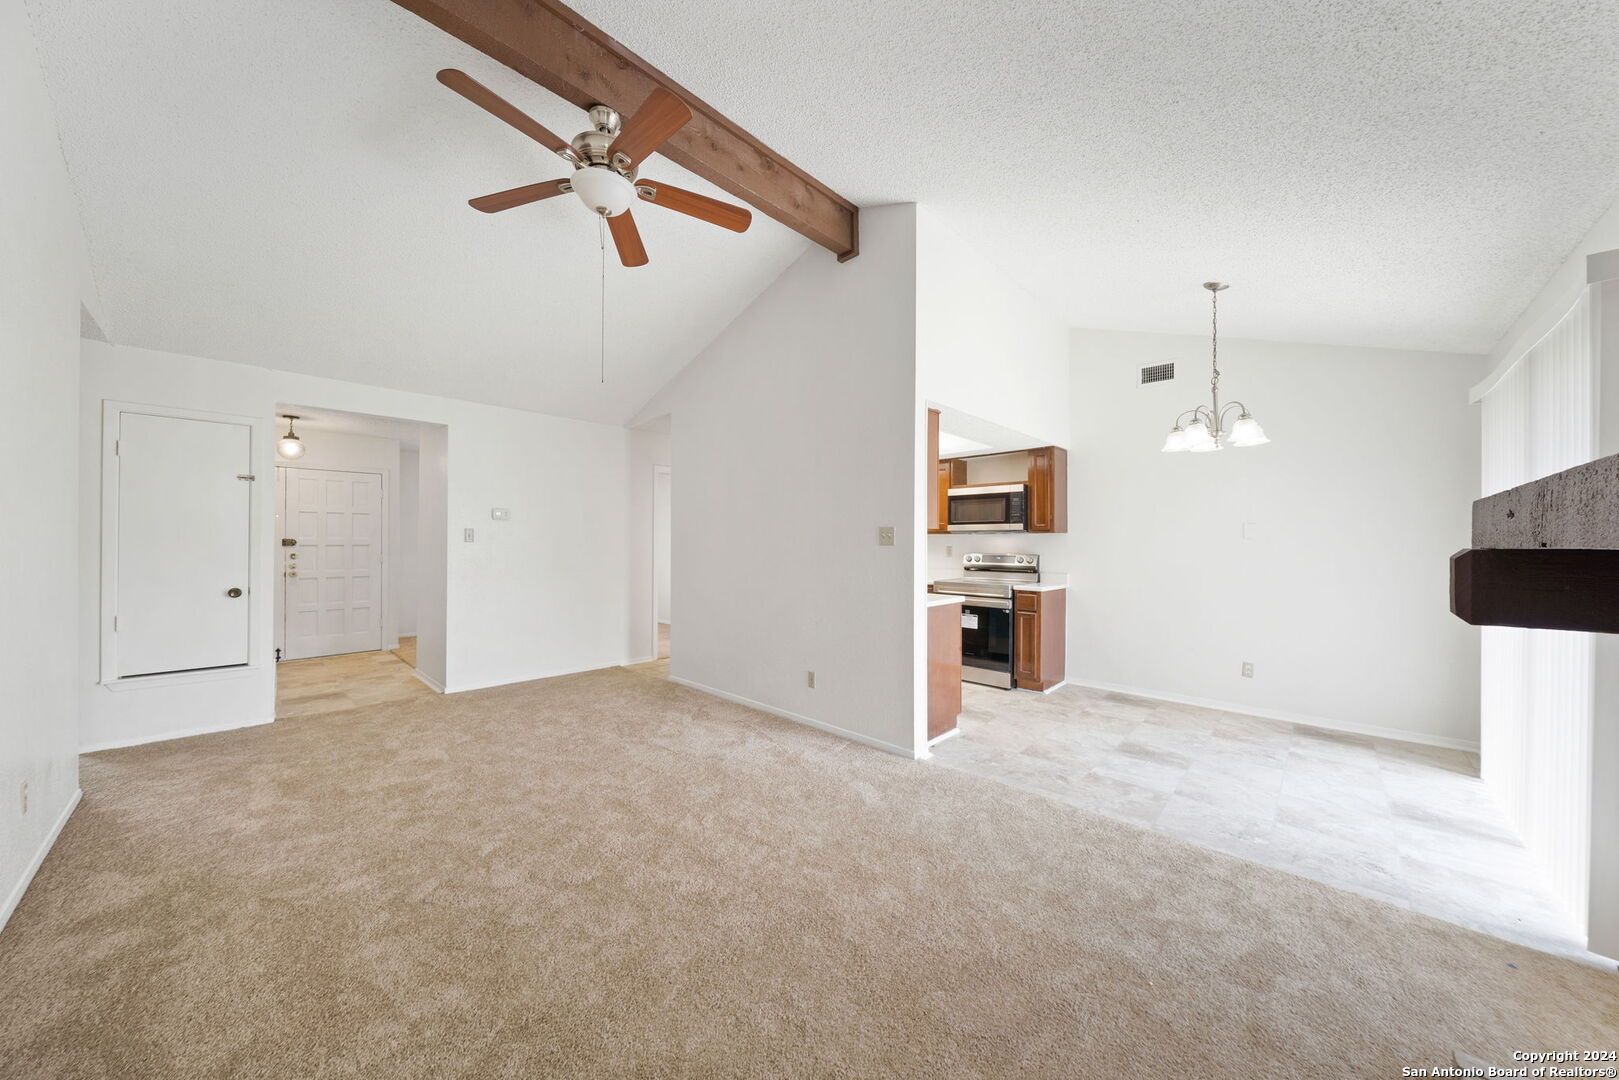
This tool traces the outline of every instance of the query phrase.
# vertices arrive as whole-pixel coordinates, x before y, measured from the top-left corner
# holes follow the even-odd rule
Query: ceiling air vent
[[[1175,364],[1172,362],[1154,365],[1145,366],[1140,369],[1140,381],[1141,385],[1173,380],[1175,376]]]

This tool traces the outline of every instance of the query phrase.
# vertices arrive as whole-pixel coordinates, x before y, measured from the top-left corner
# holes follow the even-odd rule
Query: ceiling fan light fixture
[[[634,185],[618,172],[607,166],[587,166],[576,170],[569,179],[572,189],[592,212],[608,217],[615,217],[625,212],[635,201],[637,197]]]

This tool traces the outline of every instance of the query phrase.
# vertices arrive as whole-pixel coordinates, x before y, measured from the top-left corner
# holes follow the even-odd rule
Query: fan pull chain
[[[599,214],[598,229],[598,236],[600,252],[600,367],[600,382],[605,385],[605,307],[606,303],[605,286],[605,268],[606,264],[605,243],[606,214]]]

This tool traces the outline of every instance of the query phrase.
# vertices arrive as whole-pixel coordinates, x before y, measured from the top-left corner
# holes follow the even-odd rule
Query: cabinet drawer
[[[1024,591],[1015,591],[1015,610],[1021,612],[1038,612],[1040,608],[1040,593]]]

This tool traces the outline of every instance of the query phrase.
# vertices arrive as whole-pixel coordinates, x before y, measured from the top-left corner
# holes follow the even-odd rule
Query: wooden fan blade
[[[494,213],[563,194],[565,181],[553,180],[510,189],[469,200],[469,206],[486,213]]]
[[[744,208],[716,200],[703,195],[656,181],[642,180],[636,182],[637,192],[643,200],[699,219],[739,233],[746,231],[751,223],[751,212]]]
[[[437,78],[443,84],[547,148],[559,153],[570,150],[570,144],[458,69],[445,69],[438,72]]]
[[[624,154],[632,163],[638,163],[654,151],[692,118],[692,112],[678,96],[658,86],[654,90],[638,111],[625,122],[610,148],[613,154]]]
[[[627,267],[633,267],[645,265],[650,261],[630,211],[626,210],[622,213],[608,218],[608,225],[623,265]]]

